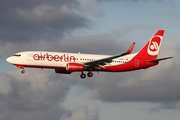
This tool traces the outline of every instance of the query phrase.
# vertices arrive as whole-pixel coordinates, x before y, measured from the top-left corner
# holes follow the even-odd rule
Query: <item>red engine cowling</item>
[[[71,74],[71,72],[66,70],[66,68],[56,68],[55,71],[55,73],[62,74]]]
[[[66,68],[67,71],[72,71],[70,72],[77,71],[84,71],[84,65],[79,63],[67,63]]]

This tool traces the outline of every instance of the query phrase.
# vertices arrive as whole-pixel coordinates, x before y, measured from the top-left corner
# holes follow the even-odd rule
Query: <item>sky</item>
[[[180,76],[179,71],[180,65],[179,61],[180,57],[179,53],[180,49],[179,31],[180,23],[180,0],[85,0],[38,0],[34,1],[26,0],[0,0],[0,93],[0,120],[56,120],[120,120],[118,119],[127,120],[176,120],[180,118]],[[17,52],[32,50],[38,50],[83,53],[105,54],[112,55],[121,54],[130,46],[132,42],[137,42],[133,52],[137,52],[151,37],[158,29],[164,29],[165,33],[158,58],[163,57],[173,56],[173,59],[161,62],[158,66],[143,70],[119,73],[94,73],[93,78],[80,79],[80,73],[73,73],[70,75],[56,74],[54,70],[26,69],[26,73],[22,75],[19,69],[6,62],[6,58]]]

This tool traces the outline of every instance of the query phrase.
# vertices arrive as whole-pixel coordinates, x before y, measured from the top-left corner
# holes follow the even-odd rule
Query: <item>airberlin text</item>
[[[38,53],[40,54],[35,54],[33,55],[33,59],[37,61],[45,61],[45,60],[49,61],[64,62],[75,62],[75,57],[74,56],[70,56],[67,54],[57,55],[53,55],[49,53],[44,53],[46,54]]]

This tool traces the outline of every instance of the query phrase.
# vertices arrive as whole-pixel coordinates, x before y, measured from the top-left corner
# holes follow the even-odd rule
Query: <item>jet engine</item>
[[[66,70],[71,72],[76,71],[84,71],[84,65],[79,63],[67,63],[66,68]]]
[[[62,74],[71,74],[71,72],[66,70],[66,68],[56,68],[55,71],[55,73]]]

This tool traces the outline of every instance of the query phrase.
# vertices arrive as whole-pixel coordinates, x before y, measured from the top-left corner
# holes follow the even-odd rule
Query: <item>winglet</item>
[[[125,53],[126,54],[130,54],[132,51],[135,45],[135,42],[133,42],[131,46],[129,48]]]

